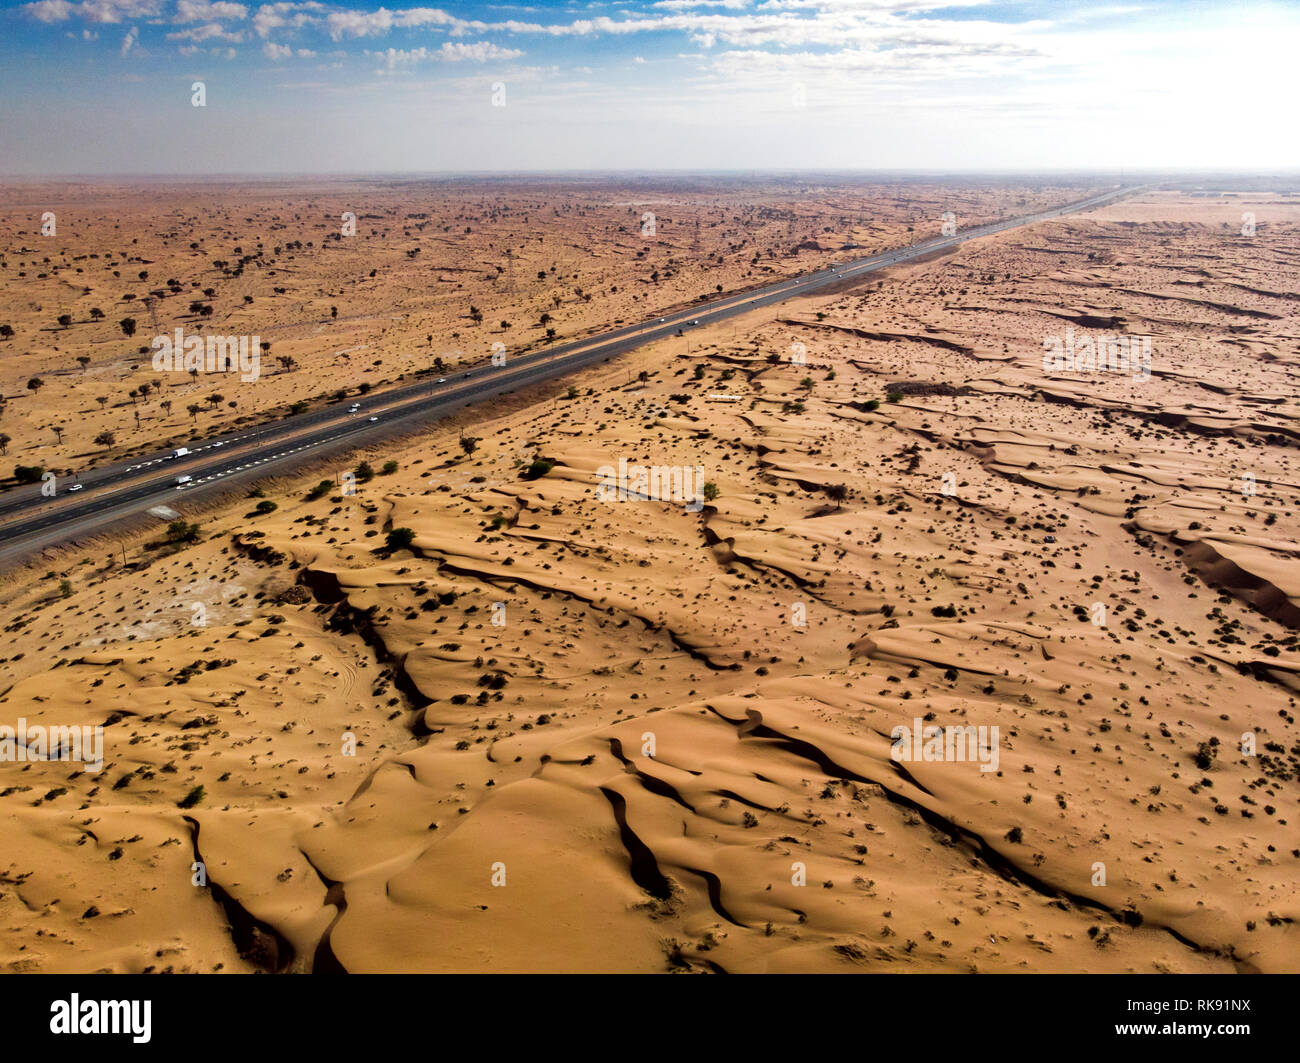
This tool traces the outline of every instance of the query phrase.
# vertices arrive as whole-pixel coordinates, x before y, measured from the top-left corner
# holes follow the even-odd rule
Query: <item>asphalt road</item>
[[[839,285],[885,267],[931,254],[976,238],[1095,207],[1139,190],[1133,185],[1049,210],[937,237],[742,292],[722,296],[673,313],[525,355],[508,355],[505,366],[479,365],[348,400],[315,411],[189,444],[190,454],[175,459],[168,449],[91,470],[81,477],[60,477],[54,497],[43,496],[39,484],[13,489],[0,498],[0,563],[10,563],[49,547],[101,532],[113,523],[159,505],[175,507],[192,496],[207,496],[279,471],[315,457],[409,431],[484,399],[557,377],[687,329],[712,324],[753,309]],[[179,476],[191,477],[183,486],[175,483]],[[351,413],[348,407],[360,403],[360,413]]]

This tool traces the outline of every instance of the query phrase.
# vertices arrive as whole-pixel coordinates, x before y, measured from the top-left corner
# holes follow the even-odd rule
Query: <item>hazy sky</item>
[[[245,3],[222,0],[39,0],[0,8],[0,174],[191,174],[599,169],[1224,169],[1300,169],[1295,107],[1300,95],[1300,11],[1294,3],[1213,2],[932,4],[917,0],[614,0],[606,3],[452,4]],[[203,81],[207,106],[192,106],[195,81]]]

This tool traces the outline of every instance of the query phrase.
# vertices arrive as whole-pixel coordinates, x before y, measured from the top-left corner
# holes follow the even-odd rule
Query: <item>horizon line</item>
[[[1140,176],[1168,180],[1187,180],[1211,177],[1300,178],[1300,168],[1271,170],[1267,169],[1190,167],[1171,169],[1133,167],[1121,169],[1062,167],[1033,168],[903,168],[783,167],[734,169],[703,168],[625,169],[610,168],[486,170],[297,171],[162,173],[117,171],[97,173],[0,173],[0,183],[30,182],[165,181],[202,183],[219,181],[234,182],[278,181],[299,179],[382,180],[421,178],[499,180],[519,178],[592,177],[629,177],[866,176],[1054,177],[1067,176],[1129,180]]]

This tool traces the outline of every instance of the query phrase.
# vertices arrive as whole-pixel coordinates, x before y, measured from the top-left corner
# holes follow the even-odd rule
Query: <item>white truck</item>
[[[174,450],[172,457],[174,459],[180,458],[188,455],[190,452],[188,448],[182,447]]]

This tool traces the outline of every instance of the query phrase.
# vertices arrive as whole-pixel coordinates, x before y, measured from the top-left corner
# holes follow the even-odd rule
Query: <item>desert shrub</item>
[[[416,533],[412,528],[403,527],[389,530],[386,535],[386,548],[391,551],[409,548],[413,542]]]
[[[168,526],[166,541],[170,543],[193,542],[198,539],[200,529],[198,523],[189,523],[182,519],[171,522]]]

